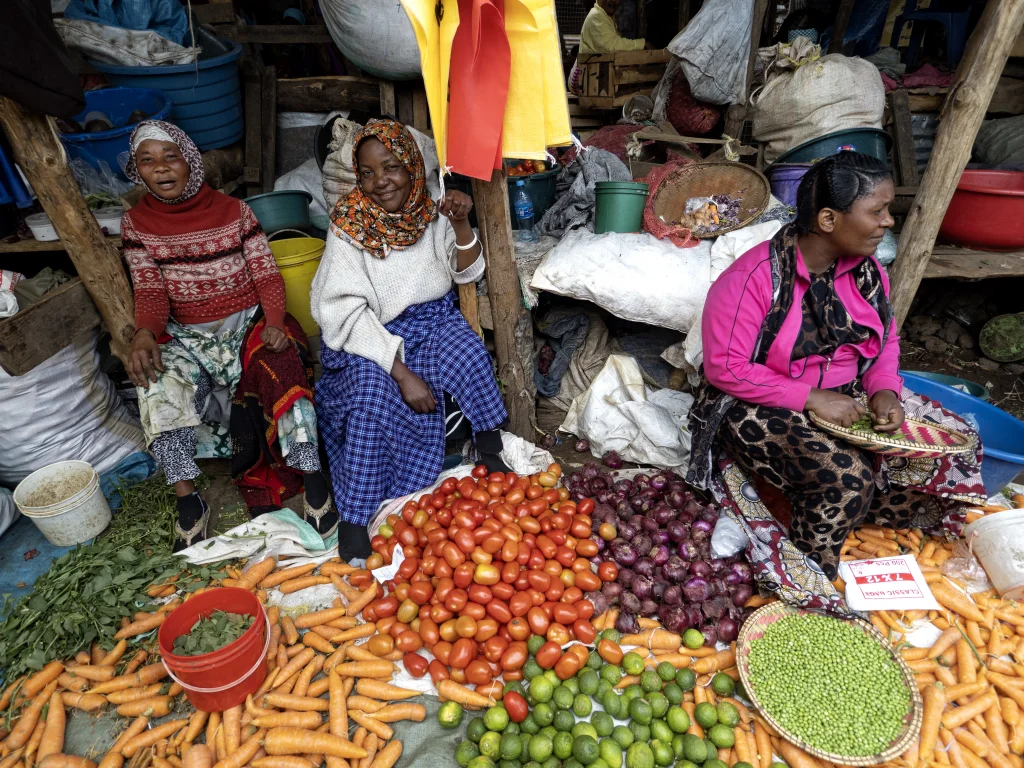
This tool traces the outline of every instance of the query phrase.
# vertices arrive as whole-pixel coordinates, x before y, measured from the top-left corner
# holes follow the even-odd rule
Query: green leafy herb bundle
[[[252,615],[231,613],[217,610],[208,617],[197,620],[188,633],[181,635],[175,639],[173,651],[176,655],[187,656],[195,656],[213,652],[237,640],[254,623]]]

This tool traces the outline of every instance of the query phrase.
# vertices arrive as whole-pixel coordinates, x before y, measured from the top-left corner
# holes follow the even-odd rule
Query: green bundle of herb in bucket
[[[222,711],[241,703],[262,684],[268,670],[264,660],[269,644],[269,622],[262,606],[256,596],[246,590],[234,588],[214,588],[187,600],[170,614],[160,627],[158,639],[161,656],[171,677],[182,685],[189,700],[196,708],[205,711]]]
[[[252,615],[231,613],[216,610],[207,618],[201,618],[194,624],[189,632],[176,638],[174,642],[174,654],[182,656],[195,656],[212,652],[221,649],[238,639],[253,623]]]

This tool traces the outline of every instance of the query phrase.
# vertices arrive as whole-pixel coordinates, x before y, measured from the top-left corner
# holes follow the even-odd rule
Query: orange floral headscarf
[[[401,161],[411,177],[411,191],[401,210],[391,214],[365,194],[359,184],[344,198],[339,200],[331,215],[332,229],[345,234],[351,241],[377,258],[384,259],[392,248],[400,249],[411,246],[419,240],[428,225],[438,217],[437,204],[427,195],[425,165],[418,146],[409,131],[400,123],[390,118],[369,121],[355,137],[353,152],[353,166],[358,173],[357,149],[364,139],[376,138]]]

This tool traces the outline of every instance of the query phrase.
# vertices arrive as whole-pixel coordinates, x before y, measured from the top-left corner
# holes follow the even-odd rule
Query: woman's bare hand
[[[893,432],[899,429],[905,418],[905,412],[896,393],[890,390],[883,390],[876,393],[871,399],[869,403],[874,419],[874,429],[879,432]]]
[[[128,360],[126,364],[126,370],[130,379],[135,385],[144,389],[148,389],[149,384],[157,382],[158,374],[164,371],[159,344],[151,331],[147,329],[139,329],[133,339]]]
[[[808,396],[805,407],[806,411],[813,413],[821,420],[844,427],[849,427],[858,420],[866,413],[866,409],[856,400],[849,396],[827,390],[814,388]]]
[[[285,332],[279,328],[270,326],[266,326],[261,334],[261,340],[266,346],[270,352],[277,353],[283,352],[288,348],[289,340]]]
[[[463,220],[467,218],[473,207],[473,200],[466,194],[457,190],[448,190],[439,204],[438,211],[451,220]]]
[[[415,413],[424,414],[433,412],[437,406],[429,387],[422,378],[413,373],[403,362],[396,357],[391,373],[399,388],[404,401]]]

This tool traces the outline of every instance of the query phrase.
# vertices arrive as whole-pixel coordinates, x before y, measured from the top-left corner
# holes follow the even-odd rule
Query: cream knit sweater
[[[478,281],[484,274],[483,254],[466,270],[457,272],[456,234],[447,218],[439,216],[412,247],[391,250],[385,259],[378,259],[355,245],[343,234],[328,233],[326,249],[312,285],[310,297],[312,315],[320,327],[322,341],[333,349],[364,357],[376,363],[390,374],[396,354],[404,361],[404,340],[386,331],[384,326],[411,306],[439,299],[451,289],[452,283],[465,284]]]

